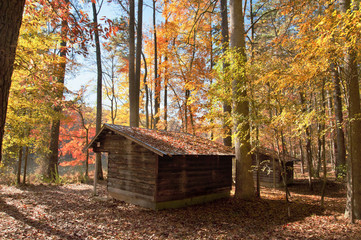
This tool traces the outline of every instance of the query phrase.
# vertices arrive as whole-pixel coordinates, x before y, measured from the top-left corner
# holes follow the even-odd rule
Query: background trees
[[[359,159],[360,101],[359,93],[360,11],[356,2],[352,4],[348,1],[231,1],[229,14],[226,1],[137,1],[114,1],[112,7],[119,9],[119,15],[113,20],[101,17],[93,21],[97,28],[88,19],[86,7],[74,1],[42,1],[28,0],[24,17],[26,26],[21,32],[9,107],[3,157],[10,159],[19,158],[28,146],[30,153],[41,147],[41,154],[53,154],[55,160],[46,160],[53,175],[58,165],[59,150],[64,153],[77,141],[61,137],[60,148],[55,143],[51,149],[46,143],[58,139],[50,137],[50,121],[55,123],[70,113],[78,123],[71,124],[66,121],[58,127],[64,131],[69,127],[82,136],[92,128],[82,122],[78,109],[91,113],[85,101],[80,108],[75,108],[63,83],[64,77],[82,63],[75,56],[78,52],[86,53],[85,44],[96,32],[100,36],[94,37],[99,49],[104,47],[103,65],[99,65],[98,75],[104,74],[104,87],[98,87],[105,92],[102,114],[112,122],[144,127],[188,132],[221,141],[221,137],[231,136],[222,127],[233,128],[233,140],[239,160],[245,160],[244,174],[250,176],[251,166],[249,153],[260,147],[296,156],[303,160],[302,168],[308,173],[310,189],[314,178],[325,177],[324,163],[331,165],[336,178],[345,178],[347,168],[349,188],[348,212],[355,212],[349,216],[359,218]],[[12,65],[0,58],[5,70],[1,72],[0,80],[4,82],[1,118],[5,117],[7,92]],[[15,1],[17,12],[16,27],[20,24],[21,1]],[[253,191],[251,182],[244,179],[237,182],[247,183],[246,195],[250,197]],[[228,23],[228,16],[231,21],[230,50],[227,51]],[[8,10],[11,2],[3,2],[0,7]],[[16,34],[15,30],[7,39],[15,42]],[[0,42],[9,51],[8,42]],[[234,110],[230,115],[231,100]],[[41,131],[42,137],[34,136]],[[79,154],[77,158],[87,159]],[[3,10],[4,16],[10,12]],[[2,124],[0,130],[5,131]]]

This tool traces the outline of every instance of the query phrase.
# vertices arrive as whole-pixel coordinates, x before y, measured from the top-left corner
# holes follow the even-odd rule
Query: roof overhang
[[[96,142],[99,137],[104,131],[108,129],[109,130],[116,133],[117,134],[126,138],[137,143],[147,149],[153,152],[158,155],[163,157],[164,155],[173,156],[169,153],[167,153],[160,150],[136,138],[124,133],[123,132],[116,129],[107,124],[104,124],[100,130],[87,146],[86,145],[85,149],[89,149],[91,147],[95,147]]]

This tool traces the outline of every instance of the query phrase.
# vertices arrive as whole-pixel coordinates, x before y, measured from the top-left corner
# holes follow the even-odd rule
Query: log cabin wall
[[[120,200],[131,202],[147,207],[153,208],[156,180],[157,158],[156,154],[134,142],[129,140],[122,136],[117,135],[107,134],[106,138],[102,141],[102,145],[100,148],[108,152],[108,178],[107,185],[109,194],[113,197]]]
[[[275,182],[276,186],[280,186],[280,185],[282,181],[281,177],[281,173],[278,159],[274,159],[274,160],[270,157],[266,155],[262,154],[258,154],[260,166],[259,176],[261,185],[266,186],[272,186]],[[257,173],[255,170],[253,173],[254,180],[256,181]],[[256,162],[255,155],[253,155],[253,165],[256,166]]]
[[[273,159],[269,156],[264,154],[258,154],[260,165],[260,169],[259,173],[260,181],[261,185],[268,187],[272,187],[274,183],[277,187],[279,187],[283,186],[283,182],[280,169],[280,164],[278,159]],[[293,183],[294,178],[293,175],[293,161],[290,161],[286,162],[286,183],[288,184]],[[257,175],[257,173],[255,170],[253,173],[253,177],[256,182]],[[256,166],[256,162],[255,155],[252,156],[253,160],[253,165]]]
[[[172,201],[177,200],[212,194],[229,194],[232,184],[232,157],[226,156],[195,156],[189,155],[187,156],[159,157],[156,202]]]

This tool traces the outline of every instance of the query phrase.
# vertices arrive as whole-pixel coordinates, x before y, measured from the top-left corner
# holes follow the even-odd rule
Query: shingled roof
[[[99,137],[106,132],[111,131],[133,141],[154,152],[159,155],[230,155],[234,155],[231,148],[224,146],[223,145],[207,139],[185,133],[140,128],[109,124],[104,124],[102,128],[89,144],[88,147],[94,147]]]

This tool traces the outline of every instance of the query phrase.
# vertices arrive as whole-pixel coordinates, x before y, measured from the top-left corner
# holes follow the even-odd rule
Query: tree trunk
[[[332,99],[331,95],[327,89],[327,96],[328,114],[330,119],[331,119],[329,124],[330,126],[330,137],[328,143],[329,141],[329,149],[330,161],[332,165],[334,170],[336,169],[336,159],[335,161],[336,155],[336,148],[338,148],[334,145],[336,144],[335,137],[335,128],[332,120],[333,112],[333,108]]]
[[[111,59],[111,99],[110,97],[111,105],[111,118],[112,124],[115,124],[115,122],[117,115],[118,107],[116,94],[115,83],[116,82],[115,75],[116,68],[115,63],[115,56],[113,55]]]
[[[94,29],[94,33],[96,49],[97,74],[97,103],[96,124],[96,130],[97,134],[99,132],[101,128],[102,118],[102,71],[101,52],[100,45],[98,28],[97,11],[96,7],[95,2],[92,2],[93,18]],[[101,157],[101,153],[96,153],[96,163],[97,167],[96,176],[97,179],[102,180],[104,179],[103,175]]]
[[[59,83],[60,89],[57,89],[57,98],[59,102],[57,106],[55,106],[54,111],[59,115],[61,114],[62,108],[60,103],[62,100],[64,92],[64,85],[66,66],[67,58],[66,60],[67,46],[68,24],[66,19],[63,19],[61,23],[61,31],[60,56],[61,61],[58,68],[58,72],[56,74],[58,78],[57,82]],[[48,163],[47,176],[50,181],[55,181],[58,174],[58,165],[59,157],[58,158],[59,145],[60,119],[58,115],[52,122],[50,137],[50,142],[48,159]],[[70,0],[65,0],[67,4]]]
[[[165,56],[164,63],[166,67],[165,66],[164,77],[164,99],[163,103],[164,113],[164,126],[165,126],[164,130],[167,131],[168,127],[168,83],[169,79],[168,74],[168,43],[169,41],[167,37],[166,39],[167,47],[167,51],[165,52]],[[165,19],[165,27],[167,30],[168,24],[168,20],[169,16],[168,15]],[[164,3],[164,9],[168,9],[168,0],[165,0]]]
[[[221,24],[222,32],[221,30],[222,36],[222,52],[225,54],[228,48],[229,44],[229,36],[228,21],[228,17],[227,0],[221,0],[221,17],[222,21]],[[225,132],[224,134],[223,143],[226,146],[232,146],[232,135],[231,137],[232,131],[230,125],[230,124],[227,120],[231,114],[232,108],[228,101],[224,101],[223,106],[223,111],[225,115],[223,122],[223,128]],[[227,69],[227,63],[223,63],[223,69]]]
[[[25,0],[2,0],[0,3],[0,17],[1,21],[0,28],[0,163],[2,159],[2,144],[3,140],[7,109],[9,93],[11,84],[11,79],[13,71],[16,50],[22,19],[23,9],[24,11]]]
[[[336,162],[335,166],[336,170],[336,176],[337,178],[341,172],[342,174],[342,169],[345,167],[346,163],[346,156],[345,139],[344,132],[342,127],[343,123],[342,103],[341,94],[340,81],[340,77],[336,66],[332,62],[331,66],[332,76],[334,91],[334,105],[336,122],[335,126],[336,132],[336,142],[337,146],[336,151],[337,149],[336,156]]]
[[[188,101],[190,94],[190,92],[187,88],[185,91],[185,96],[184,111],[184,120],[185,122],[184,121],[185,132],[188,133]]]
[[[50,151],[48,159],[48,163],[47,176],[48,177],[50,181],[55,181],[55,179],[58,173],[58,154],[59,140],[60,120],[53,120],[52,123],[50,137],[50,145],[49,149]],[[57,110],[57,112],[61,112],[61,108],[60,110]]]
[[[86,152],[85,170],[85,176],[84,176],[87,181],[88,181],[89,177],[89,149],[87,149]],[[86,131],[86,146],[88,146],[89,142],[89,129],[85,129]]]
[[[189,109],[190,121],[192,129],[192,134],[195,135],[195,126],[193,116],[193,112],[190,105],[188,107]]]
[[[153,0],[153,19],[154,39],[154,79],[155,84],[154,91],[154,129],[157,129],[157,125],[159,121],[160,117],[159,118],[160,102],[160,88],[161,88],[160,84],[160,80],[158,74],[158,60],[157,43],[157,39],[156,20],[156,0]]]
[[[27,168],[28,162],[29,152],[29,148],[27,145],[25,149],[24,165],[23,181],[24,186],[26,183]]]
[[[146,99],[145,104],[146,122],[146,128],[149,129],[149,97],[149,91],[147,81],[147,64],[145,56],[143,52],[142,51],[142,55],[144,64],[144,69],[145,71],[143,81],[145,89]]]
[[[310,191],[313,191],[312,176],[312,158],[311,139],[311,126],[306,126],[306,155],[307,161],[308,175],[309,187]],[[307,108],[305,105],[304,93],[300,93],[300,96],[302,108],[302,112],[305,113],[307,112]]]
[[[345,215],[353,222],[356,219],[361,219],[361,119],[360,96],[359,80],[358,71],[357,54],[355,50],[351,45],[347,50],[346,55],[346,81],[348,85],[348,92],[350,131],[349,133],[350,137],[350,156],[348,162],[348,171],[347,194],[347,198]],[[346,12],[350,10],[350,0],[342,0],[342,12]],[[349,36],[347,36],[347,41],[349,41]]]
[[[322,162],[322,133],[322,123],[318,122],[317,125],[317,165],[315,173],[315,175],[318,179],[320,177],[320,173]]]
[[[135,55],[135,29],[134,31],[135,25],[135,5],[134,0],[129,0],[129,93],[130,115],[130,126],[133,127],[139,127],[139,88],[137,88],[137,85],[135,77],[135,65],[134,61]]]
[[[291,217],[291,213],[289,201],[289,197],[291,197],[290,193],[288,189],[287,176],[286,162],[284,158],[284,154],[288,151],[286,151],[284,136],[283,132],[281,130],[281,137],[282,153],[283,153],[281,157],[280,153],[280,149],[279,144],[278,145],[278,150],[279,166],[281,170],[281,174],[283,185],[284,185],[285,195],[286,206],[287,206],[288,217]],[[277,142],[278,143],[278,139]]]
[[[165,129],[163,130],[167,131],[167,124],[168,106],[168,81],[167,66],[165,70],[164,89],[164,99],[163,103],[164,113],[164,123]],[[168,58],[166,54],[165,59],[165,64],[168,64]]]
[[[23,151],[23,147],[21,147],[19,148],[18,163],[17,180],[17,184],[21,184],[21,169],[22,163]]]
[[[149,94],[150,110],[150,127],[152,130],[153,126],[154,119],[153,108],[153,95],[150,87],[150,91],[149,89],[148,87]]]
[[[301,165],[301,173],[304,174],[304,156],[303,147],[302,140],[300,137],[299,142],[300,149]]]
[[[321,155],[323,166],[323,183],[321,191],[321,207],[325,206],[324,205],[324,199],[327,181],[327,171],[326,152],[326,146],[325,148],[326,143],[324,129],[325,131],[325,126],[326,110],[325,88],[325,80],[323,80],[321,96],[322,100],[322,106],[321,115],[325,117],[320,124],[321,126],[321,130],[322,134],[321,138],[322,148],[322,155]]]
[[[249,107],[249,103],[247,99],[247,93],[244,89],[246,82],[245,71],[241,74],[234,76],[232,83],[232,90],[233,106],[235,138],[236,166],[236,183],[235,198],[250,199],[254,198],[254,187],[253,178],[251,170],[252,161],[250,153],[251,149],[250,140]],[[244,28],[244,18],[242,6],[242,0],[230,0],[230,48],[238,53],[243,59],[240,67],[244,69],[246,60]]]
[[[141,68],[142,40],[142,33],[143,9],[143,0],[138,0],[138,13],[137,17],[138,21],[137,28],[136,49],[136,57],[135,62],[136,60],[135,73],[135,82],[136,86],[135,87],[137,90],[138,96],[137,94],[138,100],[138,110],[139,108],[139,94],[140,86]]]

